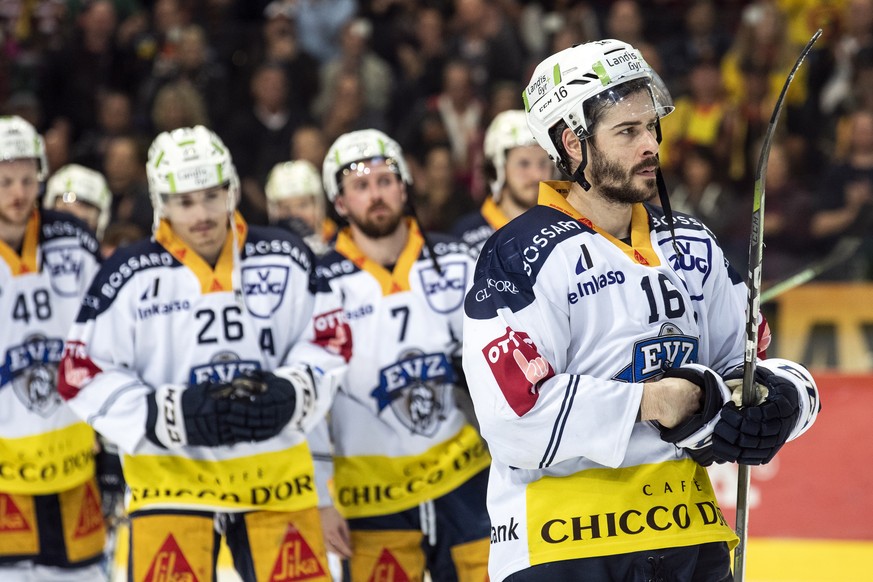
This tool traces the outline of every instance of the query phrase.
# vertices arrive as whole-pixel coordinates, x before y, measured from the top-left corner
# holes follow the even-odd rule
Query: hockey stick
[[[791,83],[802,62],[823,32],[820,28],[805,46],[787,77],[775,104],[763,142],[755,175],[752,219],[749,256],[747,317],[746,322],[746,339],[744,351],[742,402],[744,406],[753,406],[755,399],[755,385],[754,381],[758,338],[758,318],[760,306],[760,297],[763,251],[763,237],[765,198],[765,179],[770,149],[786,94]],[[745,574],[745,562],[748,531],[748,496],[750,484],[750,467],[741,463],[738,467],[738,475],[736,527],[739,543],[735,549],[733,574],[735,582],[743,582]]]
[[[794,274],[764,290],[761,294],[761,304],[769,302],[790,290],[809,282],[825,272],[851,258],[860,246],[862,241],[860,237],[854,236],[848,236],[839,240],[830,253]]]

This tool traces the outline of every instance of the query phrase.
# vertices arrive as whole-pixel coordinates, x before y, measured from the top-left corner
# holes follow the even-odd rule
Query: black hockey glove
[[[148,434],[151,440],[164,447],[195,446],[224,446],[242,442],[261,441],[275,436],[289,423],[295,410],[296,391],[289,381],[264,371],[256,371],[247,375],[239,376],[229,383],[203,383],[183,389],[176,386],[162,386],[152,394],[149,404]]]
[[[672,428],[660,428],[661,439],[688,451],[691,457],[701,465],[707,466],[716,460],[712,452],[712,432],[719,418],[719,412],[730,397],[730,391],[719,375],[704,366],[697,364],[691,364],[678,368],[669,368],[664,372],[663,377],[680,377],[701,387],[702,397],[700,410],[682,423]]]
[[[797,422],[801,410],[797,388],[791,381],[759,365],[755,372],[755,380],[759,394],[758,402],[754,406],[740,407],[733,401],[728,402],[722,410],[720,421],[716,424],[713,434],[713,453],[717,460],[750,465],[767,464],[788,439]],[[725,380],[733,383],[737,380],[742,381],[742,368],[725,375]]]

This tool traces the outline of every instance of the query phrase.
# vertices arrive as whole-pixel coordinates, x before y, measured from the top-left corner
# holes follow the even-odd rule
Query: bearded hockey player
[[[49,178],[43,200],[43,207],[70,213],[84,221],[97,235],[98,240],[102,240],[103,235],[110,220],[112,196],[104,176],[99,172],[77,164],[69,164],[62,167]]]
[[[740,409],[730,399],[743,362],[746,289],[707,228],[690,216],[670,214],[658,168],[660,122],[674,108],[662,81],[632,46],[613,39],[575,46],[548,57],[537,68],[523,95],[528,122],[536,140],[571,181],[541,183],[538,205],[494,234],[483,248],[465,304],[464,366],[482,432],[493,456],[488,505],[493,530],[489,568],[492,581],[634,580],[730,581],[729,550],[738,540],[722,517],[704,465],[714,462],[768,463],[782,446],[811,427],[819,408],[816,384],[802,365],[776,358],[757,363],[758,402]],[[650,202],[661,193],[662,206]]]
[[[422,580],[426,570],[434,581],[486,580],[489,525],[484,501],[490,457],[482,441],[458,407],[455,396],[460,380],[452,363],[461,336],[462,302],[474,266],[467,245],[441,234],[429,242],[406,212],[411,176],[398,143],[380,131],[364,130],[341,135],[328,151],[322,171],[326,194],[350,226],[340,231],[335,248],[319,261],[319,279],[340,301],[334,312],[317,312],[316,329],[322,330],[322,343],[345,347],[340,352],[348,370],[329,413],[334,452],[334,504],[343,516],[324,526],[327,547],[350,558],[351,581],[384,580]]]
[[[280,229],[248,227],[236,209],[239,182],[229,152],[217,135],[200,125],[158,134],[149,151],[147,171],[155,218],[154,237],[117,251],[99,272],[84,301],[61,364],[61,392],[75,411],[120,448],[128,490],[127,507],[131,521],[129,576],[135,582],[160,578],[214,580],[219,541],[224,536],[242,580],[330,580],[319,520],[312,459],[303,433],[323,415],[317,407],[331,396],[326,378],[303,364],[307,351],[322,349],[305,339],[311,328],[314,293],[311,282],[313,255],[299,238]]]
[[[536,204],[539,183],[551,178],[554,168],[546,153],[537,143],[528,127],[525,112],[521,110],[508,110],[497,115],[487,129],[484,142],[485,173],[489,181],[491,196],[486,198],[479,210],[460,218],[453,228],[453,233],[478,252],[492,233]]]
[[[79,304],[99,264],[98,243],[79,219],[51,210],[37,210],[36,201],[48,171],[43,140],[29,123],[17,116],[0,117],[0,319],[0,447],[0,577],[1,581],[20,582],[40,580],[89,581],[105,579],[99,566],[105,538],[93,457],[95,434],[62,400],[57,389],[57,367],[63,352],[63,346]]]

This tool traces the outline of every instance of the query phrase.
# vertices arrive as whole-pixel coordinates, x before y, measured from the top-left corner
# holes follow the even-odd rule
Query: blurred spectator
[[[153,210],[149,195],[145,173],[146,155],[146,146],[140,143],[135,137],[122,136],[111,139],[108,143],[103,168],[103,172],[113,196],[111,215],[114,221],[132,223],[146,233],[152,233]]]
[[[748,189],[752,183],[759,153],[754,146],[760,142],[768,126],[773,106],[773,101],[768,92],[768,71],[746,61],[742,67],[743,91],[729,102],[725,112],[721,138],[717,146],[718,159],[724,160],[726,170],[726,178],[736,189]],[[784,132],[784,123],[778,126],[780,132]]]
[[[294,131],[306,120],[305,113],[297,109],[291,109],[288,105],[288,82],[285,68],[276,63],[266,63],[257,68],[252,76],[250,87],[253,103],[248,109],[238,111],[231,121],[227,133],[226,143],[234,154],[234,162],[241,181],[242,197],[239,209],[249,223],[262,224],[267,223],[266,202],[263,188],[268,174],[274,165],[287,159],[289,145]]]
[[[206,115],[214,127],[221,127],[221,123],[226,121],[229,110],[229,90],[226,68],[211,58],[210,48],[204,31],[199,25],[189,25],[179,31],[175,51],[165,56],[160,67],[156,65],[151,76],[146,80],[142,89],[140,100],[145,106],[154,107],[158,92],[164,87],[174,83],[185,82],[199,94],[204,102]]]
[[[393,119],[406,120],[414,109],[432,95],[439,93],[442,83],[442,73],[446,60],[445,20],[442,14],[437,8],[424,5],[417,7],[412,34],[399,40],[396,46],[396,55],[399,66],[399,72],[390,108]]]
[[[634,0],[616,0],[610,4],[605,23],[606,37],[620,40],[630,44],[639,49],[647,43],[644,33],[644,21],[639,4]]]
[[[763,238],[766,246],[763,274],[765,281],[776,283],[806,267],[817,254],[817,249],[821,247],[810,232],[810,224],[814,202],[812,195],[805,185],[796,179],[797,172],[793,170],[786,146],[780,143],[773,143],[770,151],[766,177],[766,207]],[[745,200],[751,203],[751,195],[747,195]],[[746,237],[747,249],[748,254],[748,237]],[[750,206],[741,204],[745,209]]]
[[[828,115],[849,111],[852,107],[855,88],[855,72],[859,65],[859,58],[865,56],[867,60],[871,51],[873,51],[873,0],[848,0],[845,5],[841,24],[842,31],[834,43],[833,50],[834,62],[831,75],[822,91],[820,99],[822,112]]]
[[[291,140],[290,159],[305,160],[311,163],[317,168],[323,164],[327,149],[327,141],[322,130],[318,125],[306,124],[299,127],[293,134]]]
[[[726,107],[724,100],[720,71],[717,62],[705,61],[694,65],[689,75],[689,94],[675,98],[675,109],[670,118],[670,123],[662,124],[663,139],[659,154],[662,166],[666,169],[676,167],[682,163],[683,152],[695,145],[709,147],[716,146],[722,128]]]
[[[153,103],[151,113],[151,124],[154,134],[183,127],[192,127],[196,125],[209,125],[210,121],[206,111],[206,103],[203,96],[185,79],[165,84],[158,90]]]
[[[718,166],[713,150],[704,146],[696,145],[688,148],[680,165],[676,167],[677,173],[675,183],[670,193],[670,201],[673,209],[695,216],[705,223],[721,241],[724,246],[729,246],[735,221],[738,213],[747,218],[749,214],[738,210],[738,200],[731,190],[721,181],[717,171]],[[744,235],[748,247],[748,232]]]
[[[77,26],[71,39],[60,48],[47,53],[40,81],[39,96],[44,108],[46,120],[50,123],[59,118],[67,119],[72,125],[72,134],[74,140],[97,125],[97,102],[102,94],[113,89],[131,94],[135,85],[131,59],[117,47],[114,41],[117,23],[114,5],[108,0],[95,0],[84,7],[76,22]]]
[[[661,74],[669,84],[674,98],[684,94],[687,89],[687,78],[695,64],[703,62],[719,63],[731,45],[731,39],[719,17],[718,8],[714,0],[693,0],[685,13],[683,21],[684,25],[683,30],[670,36],[661,46],[659,50],[665,66]]]
[[[523,72],[526,55],[522,52],[524,46],[503,10],[503,5],[493,0],[454,0],[454,17],[451,23],[451,32],[449,36],[448,53],[452,59],[464,61],[468,66],[471,87],[475,95],[481,98],[486,97],[490,84],[499,80],[509,80],[518,81],[519,75]]]
[[[340,38],[341,53],[321,67],[321,91],[312,111],[316,117],[323,117],[331,102],[331,97],[336,90],[341,74],[353,74],[360,80],[363,104],[366,109],[382,114],[386,112],[393,85],[393,75],[389,65],[369,48],[368,43],[373,29],[369,21],[362,19],[354,19],[343,26]]]
[[[812,216],[811,231],[813,236],[821,241],[821,247],[825,251],[833,247],[842,235],[864,235],[868,253],[873,234],[873,111],[862,109],[851,116],[850,143],[847,158],[834,161],[826,171],[816,197],[818,211]],[[870,276],[869,256],[858,257],[829,274],[832,278],[857,279]]]
[[[457,182],[451,150],[448,144],[434,146],[428,150],[424,158],[420,174],[421,180],[416,177],[414,201],[415,210],[422,229],[428,231],[448,232],[457,219],[465,214],[475,210],[476,206],[467,190]]]
[[[76,162],[93,169],[101,167],[106,151],[107,142],[114,137],[131,133],[133,129],[132,109],[131,100],[125,93],[117,91],[110,91],[98,98],[98,114],[97,125],[85,131],[82,137],[73,145],[72,158]]]
[[[419,151],[426,151],[429,145],[445,140],[440,135],[438,140],[425,138],[426,130],[435,131],[444,131],[451,146],[456,175],[465,187],[470,188],[475,167],[481,157],[485,108],[482,102],[476,97],[472,83],[470,67],[463,61],[455,60],[447,63],[444,70],[442,92],[428,100],[425,106],[416,111],[409,122],[412,128],[418,128],[418,135],[401,133],[409,136],[408,142],[418,142]],[[439,120],[441,124],[426,127],[431,113]]]
[[[269,62],[281,64],[285,68],[289,84],[289,107],[299,108],[307,112],[311,111],[312,104],[319,91],[319,62],[301,47],[296,31],[294,16],[295,10],[292,4],[275,1],[267,5],[264,11],[264,21],[261,38],[262,54],[254,59],[256,63]]]
[[[385,119],[380,112],[367,106],[365,99],[365,91],[362,80],[359,74],[353,70],[344,70],[339,73],[335,88],[329,96],[329,102],[321,118],[321,122],[326,140],[331,143],[342,134],[361,129],[385,129]]]
[[[71,124],[66,118],[58,118],[53,122],[49,128],[44,131],[44,136],[47,160],[50,171],[54,171],[67,164],[71,161],[71,153],[73,129]]]
[[[283,4],[292,4],[296,11],[296,18],[297,36],[304,50],[323,64],[338,56],[340,43],[339,38],[342,27],[353,18],[357,10],[357,2],[353,0],[275,0]]]

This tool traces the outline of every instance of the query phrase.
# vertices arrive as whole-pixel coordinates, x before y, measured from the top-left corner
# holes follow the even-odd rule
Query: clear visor
[[[363,177],[368,176],[381,166],[382,164],[399,177],[401,174],[399,163],[392,157],[373,157],[365,160],[361,160],[350,163],[340,169],[336,175],[337,182],[341,188],[344,177]]]
[[[657,121],[673,111],[674,105],[671,97],[663,82],[657,74],[654,73],[614,86],[598,94],[587,101],[583,107],[588,128],[586,138],[606,132],[616,132],[626,128],[642,127],[653,128]]]

